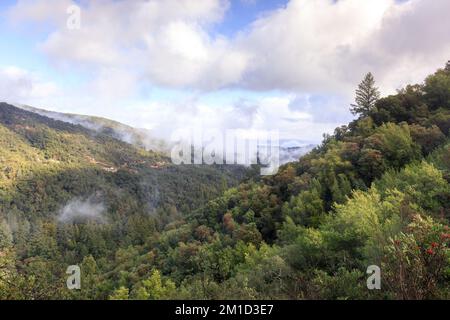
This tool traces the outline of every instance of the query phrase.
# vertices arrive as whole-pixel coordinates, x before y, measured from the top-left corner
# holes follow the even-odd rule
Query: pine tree
[[[450,60],[448,61],[447,61],[446,65],[444,69],[444,70],[446,73],[450,73]]]
[[[350,110],[354,115],[359,114],[362,116],[366,116],[373,107],[380,96],[380,93],[377,87],[375,87],[375,83],[373,75],[369,71],[366,75],[362,82],[359,85],[356,91],[355,104],[352,104]]]

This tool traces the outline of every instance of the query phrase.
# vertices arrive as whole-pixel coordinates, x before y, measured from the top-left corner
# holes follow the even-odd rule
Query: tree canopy
[[[107,135],[99,135],[80,127],[54,121],[4,104],[0,107],[0,299],[402,299],[450,299],[450,140],[450,73],[447,65],[418,84],[409,85],[394,95],[379,98],[372,76],[367,76],[358,90],[355,111],[361,116],[347,125],[338,128],[310,153],[281,167],[277,175],[264,177],[248,175],[236,169],[172,166],[155,169],[150,164],[164,160],[163,156],[122,143]],[[62,208],[74,199],[86,205],[101,200],[104,219],[58,220]],[[81,267],[82,290],[67,290],[65,268],[75,264]],[[372,264],[382,269],[382,290],[368,290],[366,269]]]
[[[380,97],[380,93],[377,87],[375,87],[375,81],[373,75],[369,71],[365,76],[361,83],[358,86],[355,97],[355,104],[352,104],[350,110],[355,115],[367,116],[369,112],[373,109],[376,103]]]

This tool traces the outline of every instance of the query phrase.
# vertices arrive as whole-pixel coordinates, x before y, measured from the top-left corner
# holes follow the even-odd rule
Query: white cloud
[[[245,75],[243,83],[250,88],[263,90],[277,88],[288,90],[306,92],[351,92],[365,72],[371,71],[375,73],[377,81],[385,92],[390,92],[410,81],[419,82],[429,73],[443,65],[450,55],[450,21],[446,15],[450,10],[450,2],[445,0],[428,1],[416,0],[401,4],[392,0],[340,0],[335,3],[328,0],[292,0],[286,8],[280,9],[254,22],[249,31],[242,35],[236,40],[237,44],[256,54]]]
[[[330,132],[338,124],[348,122],[348,105],[352,99],[354,88],[366,72],[372,71],[384,95],[408,83],[419,82],[450,58],[450,20],[447,16],[450,11],[450,0],[413,0],[403,3],[392,0],[291,0],[286,6],[266,13],[233,37],[227,37],[214,32],[214,26],[221,23],[231,2],[224,0],[185,0],[81,1],[81,30],[66,29],[67,7],[74,2],[67,0],[58,1],[42,0],[28,1],[20,0],[9,12],[9,19],[20,25],[51,26],[47,36],[38,47],[56,67],[89,74],[90,82],[59,99],[47,100],[57,107],[83,105],[83,110],[152,129],[166,138],[172,130],[189,124],[223,129],[227,128],[246,127],[258,129],[282,128],[286,138],[302,135],[307,139],[317,140],[323,131]],[[148,85],[191,90],[197,94],[225,87],[261,91],[279,89],[280,93],[271,98],[254,101],[237,101],[235,105],[212,106],[189,100],[176,103],[149,102],[139,97],[139,92]],[[22,102],[32,97],[50,95],[55,88],[53,84],[39,79],[27,72],[11,73],[0,78],[0,94],[13,97]],[[326,99],[316,99],[317,95]]]
[[[104,83],[110,79],[105,69],[115,68],[115,74],[122,72],[141,80],[145,79],[152,84],[174,86],[198,85],[207,88],[220,86],[237,81],[237,72],[245,67],[245,55],[234,51],[223,38],[211,38],[207,31],[209,26],[220,21],[228,6],[228,2],[221,0],[185,0],[181,1],[171,0],[164,1],[152,0],[119,1],[107,0],[83,3],[81,11],[81,30],[71,30],[66,27],[67,14],[64,9],[74,2],[66,0],[54,8],[53,1],[38,0],[33,2],[21,1],[9,11],[9,19],[17,23],[23,20],[27,23],[47,21],[57,26],[39,46],[40,50],[46,54],[54,64],[97,74],[94,81]],[[206,73],[214,76],[205,78]]]
[[[226,39],[220,37],[213,39],[201,28],[197,25],[176,21],[160,27],[159,32],[146,38],[146,51],[141,54],[145,72],[150,82],[159,85],[179,87],[187,87],[191,86],[202,89],[213,89],[239,82],[241,73],[245,70],[248,58],[247,54],[233,48]]]
[[[133,124],[138,127],[149,129],[152,137],[168,140],[173,132],[177,130],[194,128],[205,131],[215,129],[224,132],[229,129],[268,130],[278,130],[282,139],[299,139],[307,141],[319,142],[323,132],[333,133],[334,128],[341,123],[332,119],[322,119],[314,122],[314,115],[307,111],[301,110],[293,110],[290,105],[296,99],[296,95],[274,95],[252,100],[240,100],[233,104],[226,104],[213,106],[205,104],[195,99],[188,102],[171,103],[141,102],[124,106],[117,116],[122,121]]]
[[[8,14],[10,22],[16,25],[20,25],[27,22],[36,23],[50,22],[54,25],[59,25],[64,24],[67,18],[66,13],[67,8],[74,2],[70,0],[48,1],[35,0],[31,1],[27,0],[18,0],[14,6],[10,8]]]
[[[109,78],[104,69],[115,68],[115,74],[126,73],[137,83],[145,80],[154,85],[209,90],[230,86],[238,86],[256,90],[279,89],[298,92],[339,92],[351,90],[365,73],[370,70],[374,72],[383,90],[391,91],[410,81],[420,81],[425,75],[444,63],[450,54],[450,20],[446,18],[450,9],[450,2],[446,0],[411,0],[406,3],[399,3],[394,0],[292,0],[284,7],[265,14],[232,39],[211,33],[211,26],[221,21],[230,4],[226,1],[216,0],[119,1],[107,0],[82,3],[82,29],[77,31],[65,29],[66,9],[73,1],[64,0],[55,6],[52,0],[31,1],[20,1],[10,12],[10,19],[17,21],[48,21],[58,26],[39,47],[56,63],[85,68],[91,72],[99,71],[95,81],[106,82]]]
[[[43,80],[36,75],[23,69],[13,66],[7,66],[1,67],[0,65],[0,101],[19,102],[35,101],[50,97],[58,92],[58,88],[56,84],[52,82]]]
[[[304,92],[315,91],[340,91],[349,83],[345,77],[350,73],[355,74],[355,69],[347,69],[348,65],[343,63],[348,51],[356,50],[370,33],[379,26],[384,13],[393,1],[389,0],[368,1],[354,0],[342,0],[335,3],[328,0],[292,0],[286,7],[275,11],[261,18],[253,23],[248,32],[240,36],[236,41],[238,45],[256,53],[250,70],[246,73],[244,83],[249,87],[262,90],[277,88]]]

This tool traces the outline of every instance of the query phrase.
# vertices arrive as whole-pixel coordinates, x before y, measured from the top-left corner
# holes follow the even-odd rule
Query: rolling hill
[[[166,141],[152,137],[150,132],[148,130],[135,128],[116,121],[100,117],[76,114],[56,112],[33,107],[26,105],[16,105],[17,107],[46,117],[76,125],[80,125],[88,129],[108,135],[114,138],[134,145],[140,148],[144,148],[148,150],[153,150],[161,153],[168,154],[169,147]]]
[[[389,299],[449,299],[450,292],[450,62],[419,84],[407,86],[396,94],[381,98],[357,111],[357,118],[324,138],[323,143],[297,161],[286,163],[276,175],[264,177],[249,176],[237,183],[249,170],[232,166],[174,166],[160,153],[146,150],[116,139],[111,134],[54,119],[6,104],[0,103],[0,299]],[[65,269],[70,265],[79,265],[82,272],[82,290],[67,290]],[[367,285],[367,270],[381,269],[381,289],[371,290]]]
[[[134,200],[137,212],[143,212],[166,206],[174,206],[178,209],[196,207],[201,203],[221,193],[225,187],[234,185],[243,174],[244,169],[236,167],[216,167],[174,166],[167,157],[160,153],[146,150],[114,138],[108,130],[108,125],[123,128],[127,127],[114,122],[104,123],[104,130],[96,130],[50,118],[37,113],[23,110],[1,102],[0,107],[0,168],[0,191],[1,211],[5,214],[10,210],[18,210],[31,218],[36,214],[43,216],[55,214],[60,206],[74,197],[86,198],[95,193],[102,193],[109,203],[116,203],[117,194],[128,196]],[[97,125],[100,119],[95,119]]]

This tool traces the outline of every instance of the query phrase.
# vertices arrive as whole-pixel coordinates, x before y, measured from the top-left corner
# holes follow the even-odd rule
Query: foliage
[[[448,299],[450,295],[450,258],[449,254],[450,182],[450,74],[448,65],[428,77],[423,84],[409,85],[394,95],[380,98],[370,76],[359,86],[355,110],[360,117],[325,137],[323,143],[297,161],[282,166],[276,175],[263,178],[245,174],[251,171],[240,168],[188,166],[171,166],[163,155],[116,140],[111,132],[94,132],[86,128],[51,119],[4,104],[0,108],[0,299],[354,299]],[[60,220],[61,209],[70,201],[102,204],[102,219]],[[82,275],[82,290],[69,291],[65,286],[67,265],[80,264]],[[368,290],[366,286],[368,265],[381,266],[382,290]]]
[[[365,76],[362,82],[360,83],[356,92],[355,104],[351,104],[351,110],[353,114],[359,114],[365,117],[374,106],[380,95],[378,88],[375,87],[375,83],[373,75],[369,71]]]

